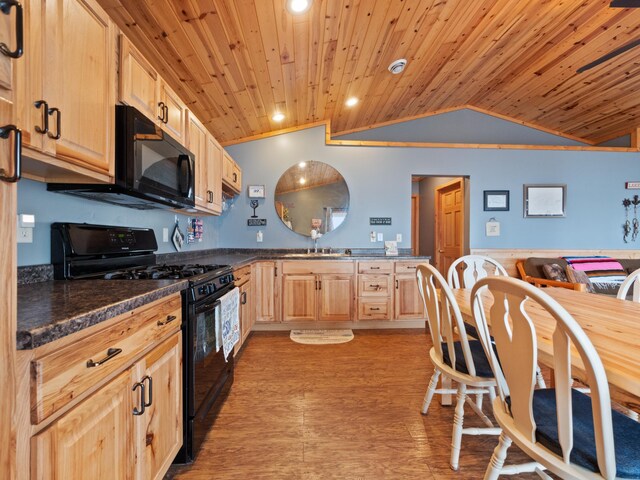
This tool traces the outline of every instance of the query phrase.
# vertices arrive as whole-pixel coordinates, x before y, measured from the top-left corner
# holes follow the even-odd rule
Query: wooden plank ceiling
[[[576,69],[640,37],[640,9],[611,9],[608,0],[315,0],[307,13],[295,17],[286,10],[284,0],[98,0],[221,143],[229,143],[276,130],[329,120],[333,135],[467,104],[595,143],[627,133],[639,125],[640,46],[579,75]],[[391,75],[386,69],[393,59],[408,58],[408,68],[401,75]],[[353,95],[361,100],[354,108],[346,107],[345,100]],[[271,117],[277,110],[287,115],[283,122],[274,122]]]

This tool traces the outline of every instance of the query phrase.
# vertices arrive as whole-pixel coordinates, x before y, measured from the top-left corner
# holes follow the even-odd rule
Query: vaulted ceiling
[[[613,9],[606,0],[315,0],[308,12],[295,17],[285,9],[285,0],[97,0],[221,142],[229,143],[268,132],[330,119],[333,135],[467,104],[594,143],[625,134],[640,125],[640,46],[580,74],[576,69],[640,37],[640,9]],[[386,67],[397,58],[407,58],[408,64],[403,74],[391,75]],[[344,101],[353,95],[361,101],[349,109]],[[286,114],[282,123],[271,120],[275,111]]]

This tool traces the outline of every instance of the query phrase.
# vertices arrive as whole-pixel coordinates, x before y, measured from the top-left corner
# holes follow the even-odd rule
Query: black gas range
[[[188,288],[183,291],[183,400],[184,410],[183,425],[184,433],[183,446],[176,458],[175,463],[189,463],[193,461],[206,434],[213,424],[218,411],[225,399],[233,382],[234,363],[232,354],[225,360],[222,350],[216,351],[216,317],[221,298],[235,288],[232,268],[226,265],[176,264],[157,264],[156,257],[157,243],[153,229],[66,223],[53,223],[51,229],[51,248],[55,279],[134,280],[188,280]]]

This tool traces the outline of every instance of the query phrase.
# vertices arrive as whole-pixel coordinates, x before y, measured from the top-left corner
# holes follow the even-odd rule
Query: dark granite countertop
[[[188,280],[69,280],[51,280],[25,284],[29,278],[43,278],[42,272],[49,273],[50,266],[23,267],[24,282],[18,286],[18,303],[17,348],[21,350],[35,348],[101,322],[150,302],[186,288]],[[403,252],[396,256],[385,256],[384,251],[354,250],[353,255],[325,256],[305,255],[303,251],[259,249],[247,250],[220,249],[180,254],[166,254],[157,256],[158,263],[176,264],[181,263],[222,264],[238,268],[259,260],[308,260],[363,261],[374,259],[405,260],[429,260],[429,256],[413,256]]]
[[[141,280],[137,281],[121,280],[106,281],[102,280],[55,280],[18,286],[18,297],[17,349],[22,350],[35,348],[106,320],[163,297],[182,290],[187,286],[187,280]]]

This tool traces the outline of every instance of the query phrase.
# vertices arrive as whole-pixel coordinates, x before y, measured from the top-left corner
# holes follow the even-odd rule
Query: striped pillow
[[[626,277],[626,272],[620,263],[616,260],[606,256],[574,256],[570,257],[563,257],[571,267],[578,271],[584,271],[592,283],[596,286],[606,288],[610,284],[619,284],[623,282]]]

